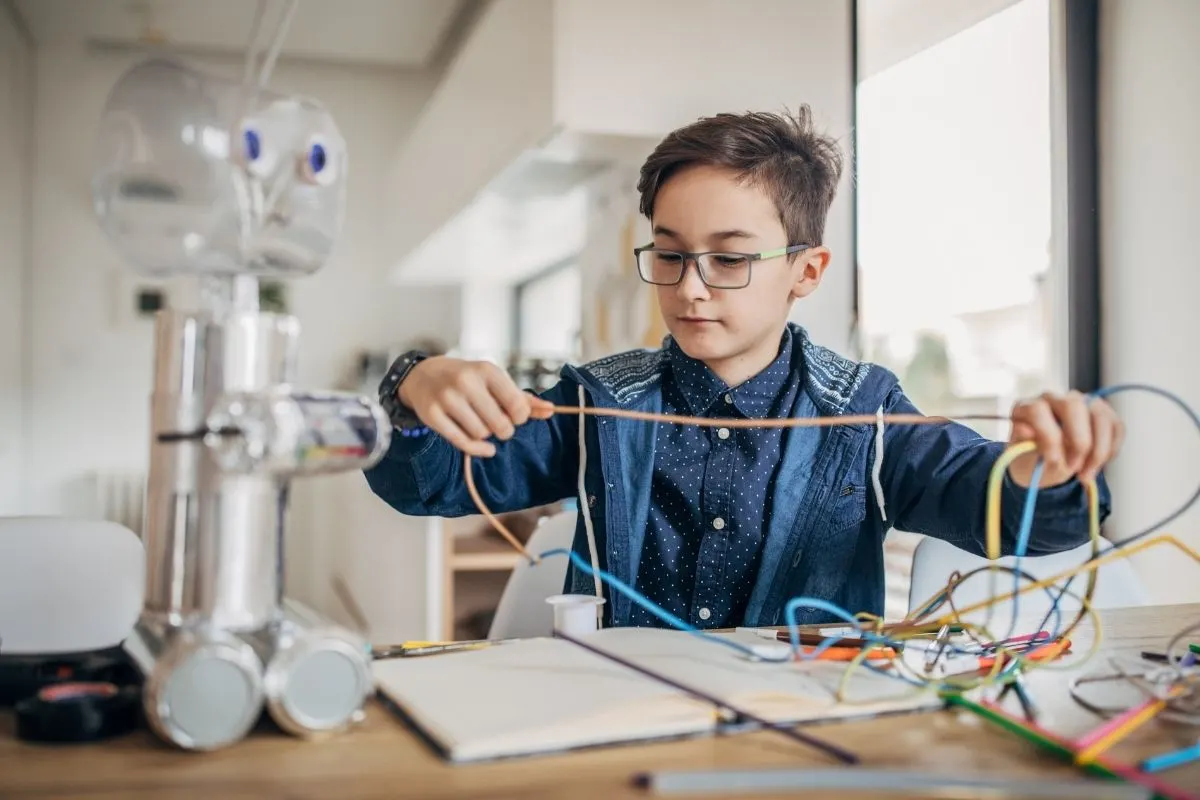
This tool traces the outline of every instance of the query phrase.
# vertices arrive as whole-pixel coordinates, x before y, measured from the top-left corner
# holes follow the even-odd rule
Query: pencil
[[[1155,772],[1190,763],[1200,758],[1200,743],[1182,749],[1158,755],[1144,760],[1140,766],[1144,772]]]
[[[1125,738],[1143,724],[1151,719],[1166,707],[1166,700],[1155,698],[1132,708],[1108,721],[1095,730],[1077,740],[1075,746],[1079,749],[1075,759],[1080,763],[1090,762],[1098,755]]]
[[[850,647],[832,646],[822,651],[813,658],[813,654],[817,648],[802,649],[796,659],[798,661],[818,660],[831,661],[851,661],[862,655],[864,647]],[[897,657],[895,650],[889,647],[874,647],[867,650],[865,659],[869,661],[893,660]]]
[[[888,794],[911,795],[916,792],[933,797],[986,797],[998,800],[1009,798],[1081,798],[1088,800],[1131,800],[1150,796],[1145,788],[1112,781],[1069,779],[1002,779],[964,775],[938,775],[897,770],[853,769],[789,769],[753,768],[742,770],[665,771],[640,774],[634,777],[635,785],[657,794],[703,795],[717,792],[744,796],[760,792],[794,792],[800,794],[826,789],[833,797],[845,792],[869,791],[873,796]]]
[[[1054,754],[1074,763],[1076,755],[1075,750],[1065,742],[1036,725],[1024,723],[1007,715],[1003,710],[971,701],[959,694],[949,693],[943,695],[943,700],[949,705],[965,709]],[[1095,760],[1077,766],[1088,773],[1113,779],[1120,779],[1147,787],[1153,791],[1155,797],[1171,800],[1197,800],[1196,796],[1185,792],[1144,773],[1112,761],[1099,755]]]

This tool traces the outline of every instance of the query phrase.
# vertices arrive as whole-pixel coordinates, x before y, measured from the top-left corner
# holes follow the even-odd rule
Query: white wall
[[[513,286],[503,282],[490,282],[481,277],[473,277],[463,284],[461,298],[462,331],[458,354],[463,358],[491,360],[503,365],[511,354],[514,317]]]
[[[408,259],[431,234],[463,211],[482,187],[549,130],[552,120],[550,84],[553,70],[550,29],[553,0],[496,0],[490,2],[457,56],[448,67],[440,86],[423,112],[406,147],[399,149],[388,165],[393,182],[392,207],[396,214],[391,241],[393,259]],[[427,186],[438,186],[436,193],[423,191]]]
[[[1195,408],[1200,408],[1200,369],[1195,347],[1200,338],[1200,274],[1195,233],[1200,219],[1200,94],[1200,4],[1192,0],[1106,0],[1100,6],[1100,217],[1102,268],[1103,383],[1145,382],[1174,391]],[[1192,493],[1200,476],[1200,438],[1183,415],[1160,400],[1133,398],[1115,400],[1127,422],[1128,436],[1124,451],[1110,471],[1115,497],[1111,531],[1118,540],[1158,519]],[[1156,602],[1200,601],[1200,566],[1174,551],[1157,548],[1137,561]],[[1195,548],[1200,546],[1200,513],[1196,509],[1167,529]]]
[[[64,45],[38,47],[37,64],[33,214],[32,332],[31,441],[36,443],[27,460],[29,487],[25,511],[37,513],[85,512],[83,478],[92,469],[145,469],[148,443],[148,405],[152,368],[151,323],[131,319],[115,325],[112,317],[114,276],[129,275],[93,220],[88,189],[93,132],[108,90],[133,59]],[[433,87],[433,76],[282,62],[271,81],[277,89],[314,95],[329,106],[348,142],[350,162],[346,224],[333,260],[318,274],[291,283],[292,309],[303,325],[299,383],[315,388],[335,387],[350,375],[358,349],[402,345],[413,336],[429,334],[453,341],[458,333],[459,297],[453,288],[397,288],[388,286],[384,242],[391,225],[384,207],[383,170]],[[372,550],[371,541],[380,536],[408,537],[413,561],[424,562],[423,525],[392,514],[387,520],[393,529],[366,528],[353,532],[318,513],[317,507],[380,506],[358,474],[342,481],[305,480],[294,488],[289,572],[296,597],[327,607],[329,572],[340,568],[353,586],[361,569],[365,581],[388,577],[388,565],[366,559],[347,565],[340,553]],[[414,585],[412,599],[418,604],[424,590]],[[422,633],[423,610],[412,611]]]
[[[29,139],[29,85],[32,54],[29,47],[6,14],[0,9],[0,333],[0,516],[16,513],[21,505],[22,487],[21,468],[23,444],[24,416],[22,385],[24,325],[25,321],[22,305],[25,287],[28,179],[27,158]]]
[[[493,270],[492,260],[479,259],[453,243],[469,238],[447,223],[495,182],[536,184],[547,180],[548,162],[560,159],[578,168],[599,161],[635,171],[650,148],[673,129],[710,114],[812,105],[818,124],[850,147],[853,98],[851,0],[604,0],[496,0],[439,86],[408,145],[397,158],[395,175],[412,184],[442,180],[440,196],[416,206],[403,185],[392,199],[403,211],[394,242],[400,271],[413,279],[446,278],[454,258]],[[827,239],[835,258],[819,294],[797,305],[794,317],[809,327],[817,339],[843,351],[848,346],[853,305],[850,164],[828,221]],[[574,218],[586,222],[587,249],[607,252],[583,255],[584,296],[590,304],[602,295],[599,284],[618,283],[632,255],[620,239],[630,215],[614,211],[597,214],[582,211]],[[628,206],[632,201],[624,188],[590,202]],[[473,238],[486,223],[496,224],[489,214],[469,213]],[[476,152],[460,153],[464,140],[478,131]],[[555,152],[554,158],[534,159],[529,148]],[[507,251],[524,244],[519,237],[487,237],[512,242]],[[593,262],[615,263],[612,272],[598,272]],[[663,30],[678,47],[663,49]],[[451,159],[458,164],[453,172],[441,168]],[[540,226],[554,230],[555,221],[544,220]],[[604,182],[603,176],[590,174],[587,179]],[[584,318],[600,317],[585,309]]]
[[[777,111],[809,103],[818,129],[837,138],[846,154],[844,176],[826,222],[825,243],[832,249],[832,261],[818,292],[793,306],[792,319],[807,327],[816,341],[848,355],[852,322],[854,261],[851,217],[853,206],[851,117],[853,109],[851,0],[758,0],[734,3],[730,0],[658,0],[651,4],[622,0],[593,3],[582,0],[561,0],[556,21],[556,54],[561,70],[556,77],[558,115],[580,130],[649,138],[654,143],[670,131],[703,116],[724,112]],[[584,298],[596,297],[599,285],[628,270],[632,254],[621,240],[619,253],[601,256],[614,266],[605,271],[589,257],[584,274]],[[713,59],[706,46],[725,50],[732,20],[752,33],[753,45],[742,54]],[[607,237],[615,245],[627,219],[610,209],[604,212],[616,227],[594,231],[597,244]],[[635,215],[637,199],[627,185],[608,199]],[[677,54],[662,48],[660,32],[666,30],[679,45]],[[638,245],[649,239],[649,226],[639,220],[634,240]],[[612,59],[611,42],[620,41],[627,57]]]
[[[965,3],[960,0],[859,0],[858,10],[859,44],[859,79],[864,80],[934,45],[951,37],[1014,4],[1019,0],[973,0]]]

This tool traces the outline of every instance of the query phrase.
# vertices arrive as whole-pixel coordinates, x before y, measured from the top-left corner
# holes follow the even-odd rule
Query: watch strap
[[[409,408],[400,401],[398,394],[401,385],[415,367],[429,356],[421,351],[410,351],[398,357],[391,365],[381,381],[379,389],[379,401],[395,429],[403,436],[418,436],[427,433],[428,429],[413,410]]]

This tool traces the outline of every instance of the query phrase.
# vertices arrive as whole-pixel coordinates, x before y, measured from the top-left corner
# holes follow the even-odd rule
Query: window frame
[[[1051,334],[1051,376],[1067,385],[1054,388],[1090,392],[1102,386],[1102,360],[1100,284],[1098,157],[1098,67],[1099,0],[1048,0],[1050,20],[1050,99],[1052,179],[1052,237],[1054,245],[1050,274],[1056,314],[1065,316],[1066,326],[1054,325]],[[858,203],[851,209],[853,327],[852,347],[860,353],[863,349],[861,317],[861,265],[857,258],[859,234]],[[861,0],[851,3],[852,25],[851,61],[853,101],[851,105],[852,145],[855,155],[859,150],[859,25]],[[852,159],[852,185],[859,185],[858,157]]]
[[[580,269],[582,279],[582,267],[579,256],[573,255],[542,268],[513,284],[511,291],[512,307],[510,337],[513,355],[518,356],[525,352],[526,343],[522,339],[522,323],[527,312],[525,305],[525,297],[531,287],[568,269],[575,268]]]

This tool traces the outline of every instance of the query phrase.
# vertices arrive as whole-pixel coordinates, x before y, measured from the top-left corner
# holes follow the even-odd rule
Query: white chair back
[[[909,613],[944,588],[953,572],[964,574],[992,563],[986,558],[969,553],[941,540],[927,537],[919,543],[914,553],[909,599]],[[1097,609],[1141,606],[1149,604],[1148,594],[1131,563],[1122,559],[1106,563],[1097,569],[1097,581],[1092,606]],[[1020,570],[1039,580],[1053,576],[1085,562],[1091,555],[1091,544],[1051,555],[1021,558]],[[1023,592],[1016,600],[1015,610],[1018,618],[1034,625],[1049,612],[1059,590],[1051,589],[1053,595],[1039,589]],[[959,585],[952,597],[955,608],[963,609],[992,597],[992,575],[982,572]],[[1011,598],[994,605],[989,627],[1002,635],[1013,618],[1015,600]],[[1079,599],[1086,587],[1086,573],[1071,582],[1070,593],[1062,597],[1058,606],[1065,616],[1082,607]],[[1006,594],[1014,590],[1014,580],[1011,573],[997,573],[995,580],[995,594]],[[988,614],[986,609],[964,614],[965,621],[984,623]],[[1009,556],[995,560],[997,565],[1015,567],[1017,558]],[[1111,549],[1111,544],[1105,542],[1101,550]],[[1020,586],[1028,586],[1028,581],[1022,580]],[[943,605],[942,612],[950,610]],[[1053,627],[1053,619],[1047,625]]]
[[[562,593],[569,559],[560,556],[547,559],[533,567],[523,559],[514,569],[505,587],[488,634],[488,639],[526,638],[552,635],[553,630],[553,609],[545,602],[548,597]],[[527,544],[527,549],[535,554],[558,548],[571,549],[578,517],[576,511],[565,511],[542,520]]]
[[[142,541],[134,532],[115,522],[76,518],[48,517],[0,517],[0,653],[15,655],[48,655],[105,649],[119,645],[130,634],[143,608],[147,556]]]

